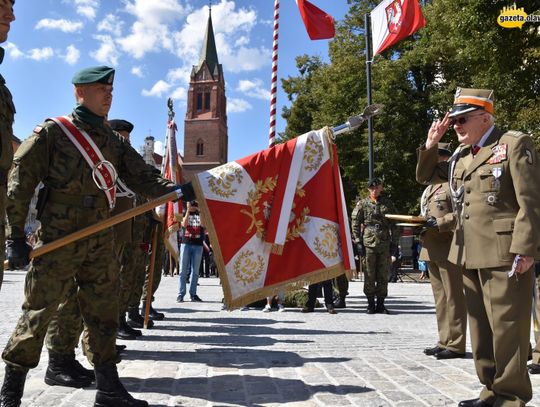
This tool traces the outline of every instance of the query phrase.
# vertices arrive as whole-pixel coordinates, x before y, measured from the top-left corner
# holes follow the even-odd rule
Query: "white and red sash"
[[[116,172],[113,165],[105,159],[103,155],[88,133],[83,130],[76,127],[68,116],[60,116],[50,119],[59,126],[68,138],[75,146],[81,154],[92,170],[94,180],[99,189],[103,191],[108,201],[111,210],[114,208],[116,200],[116,185],[118,180]]]

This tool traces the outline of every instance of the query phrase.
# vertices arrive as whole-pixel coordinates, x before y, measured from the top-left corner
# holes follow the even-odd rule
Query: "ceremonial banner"
[[[423,16],[418,0],[383,0],[371,13],[373,55],[379,54],[384,50],[411,35],[418,30],[426,25],[426,21]]]
[[[178,237],[179,223],[182,218],[182,201],[178,200],[174,202],[170,201],[164,205],[164,243],[167,249],[178,263],[179,258],[179,246]],[[181,182],[181,168],[178,162],[178,155],[176,141],[176,124],[172,118],[168,122],[166,140],[166,147],[162,172],[162,176],[176,184]]]
[[[235,308],[276,293],[288,287],[301,286],[326,280],[355,269],[348,219],[335,146],[330,139],[330,130],[323,129],[305,134],[287,142],[244,158],[198,174],[193,183],[206,226],[208,230],[225,296],[225,304],[230,308]]]
[[[333,17],[306,0],[296,0],[303,21],[309,36],[311,40],[327,39],[335,37],[335,30]]]

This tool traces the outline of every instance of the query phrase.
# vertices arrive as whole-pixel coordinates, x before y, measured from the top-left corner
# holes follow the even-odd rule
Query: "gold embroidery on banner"
[[[234,195],[238,192],[237,189],[233,188],[233,183],[241,184],[243,178],[242,171],[233,165],[229,164],[226,164],[218,168],[221,170],[217,173],[212,173],[207,177],[209,189],[215,194],[223,198],[228,198]]]
[[[289,224],[286,237],[286,242],[294,240],[299,237],[301,233],[305,231],[305,224],[309,221],[308,216],[310,212],[309,207],[304,207],[300,216],[294,220],[293,220],[292,224],[293,225]],[[294,216],[294,212],[291,212],[291,216]],[[295,206],[293,203],[293,210]]]
[[[255,183],[255,189],[248,192],[248,198],[247,203],[250,207],[250,211],[243,209],[239,211],[251,218],[251,224],[245,232],[249,234],[255,227],[256,231],[256,236],[261,239],[264,239],[265,232],[263,220],[265,220],[265,214],[269,212],[271,206],[272,205],[265,201],[260,205],[264,207],[263,217],[262,219],[257,216],[261,211],[259,204],[259,202],[263,194],[273,191],[277,184],[277,180],[278,176],[277,175],[273,177],[267,177],[264,181],[260,180]]]
[[[323,146],[320,140],[315,138],[314,136],[309,136],[305,146],[304,159],[305,165],[304,169],[308,171],[313,171],[318,169],[322,161],[323,155]]]
[[[339,254],[339,250],[340,244],[338,237],[338,229],[336,225],[330,224],[324,224],[319,230],[323,236],[317,236],[314,240],[315,249],[317,253],[326,259],[331,260],[337,258]]]
[[[233,267],[234,274],[237,281],[241,282],[245,285],[252,283],[258,279],[262,273],[264,269],[264,261],[263,257],[259,255],[255,255],[253,251],[249,250],[244,250],[238,257],[235,261]]]

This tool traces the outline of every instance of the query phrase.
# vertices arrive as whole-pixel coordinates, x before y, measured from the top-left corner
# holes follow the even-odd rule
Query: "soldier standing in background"
[[[154,198],[180,188],[186,199],[193,199],[194,195],[190,185],[180,187],[162,178],[148,167],[138,153],[106,124],[106,118],[112,103],[114,69],[102,66],[80,70],[72,79],[77,105],[71,115],[48,120],[34,129],[32,135],[23,142],[15,157],[8,184],[8,223],[6,231],[9,261],[16,266],[23,266],[29,262],[29,248],[24,237],[24,224],[35,187],[40,181],[49,189],[38,232],[37,247],[109,218],[114,201],[110,186],[116,184],[115,173],[134,191]],[[0,391],[0,405],[18,406],[23,394],[25,381],[28,370],[37,366],[47,326],[75,279],[77,286],[77,298],[89,335],[87,356],[94,367],[97,387],[96,405],[142,407],[149,406],[146,401],[134,399],[126,390],[119,379],[116,364],[115,338],[118,325],[118,271],[113,259],[112,230],[108,228],[85,238],[33,259],[26,277],[25,301],[22,306],[23,313],[2,354],[6,367],[3,385]],[[86,160],[99,156],[99,161],[93,168]],[[82,151],[89,151],[80,144],[90,147],[91,153],[82,160]]]
[[[421,203],[421,215],[427,219],[426,228],[421,235],[422,247],[419,259],[427,262],[435,304],[439,340],[436,346],[424,350],[425,355],[432,355],[439,359],[465,358],[467,315],[463,285],[463,275],[461,267],[448,261],[448,256],[456,222],[452,207],[452,203],[448,183],[428,185],[422,196]],[[439,161],[446,161],[452,154],[446,143],[439,143],[438,150]]]
[[[14,119],[15,111],[11,93],[5,85],[5,81],[0,73],[0,290],[2,285],[5,254],[5,216],[7,188],[7,175],[12,163],[13,157],[13,144],[12,146],[13,131],[12,127]],[[13,10],[13,6],[16,0],[0,0],[0,44],[7,40],[11,22],[15,20],[15,16]],[[0,64],[2,63],[4,55],[4,49],[0,46]]]
[[[396,213],[394,205],[390,199],[383,194],[383,184],[381,178],[372,178],[368,183],[369,197],[359,201],[353,211],[352,216],[352,228],[355,241],[358,246],[359,256],[366,256],[366,269],[364,275],[364,293],[368,300],[367,314],[380,313],[389,313],[384,304],[388,291],[388,281],[391,264],[391,255],[395,253],[397,258],[399,235],[398,230],[394,223],[385,217],[386,214]],[[375,297],[378,302],[375,304]]]
[[[479,380],[484,386],[477,399],[460,401],[459,407],[524,406],[532,397],[532,388],[526,365],[529,349],[533,280],[532,271],[535,258],[540,258],[540,164],[532,138],[520,132],[499,130],[495,125],[493,91],[484,89],[457,88],[452,110],[444,118],[433,122],[424,145],[418,148],[417,181],[424,184],[438,184],[449,180],[457,222],[448,260],[464,268],[464,284],[469,320],[472,351]],[[438,162],[437,145],[451,123],[461,144],[448,162]]]

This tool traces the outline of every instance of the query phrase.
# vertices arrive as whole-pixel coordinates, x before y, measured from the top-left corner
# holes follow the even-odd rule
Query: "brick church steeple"
[[[226,108],[225,83],[222,66],[219,62],[216,47],[210,10],[205,36],[198,65],[193,66],[191,76],[187,99],[187,108],[184,126],[184,152],[183,175],[186,180],[191,180],[194,174],[223,164],[228,161],[228,134]]]

